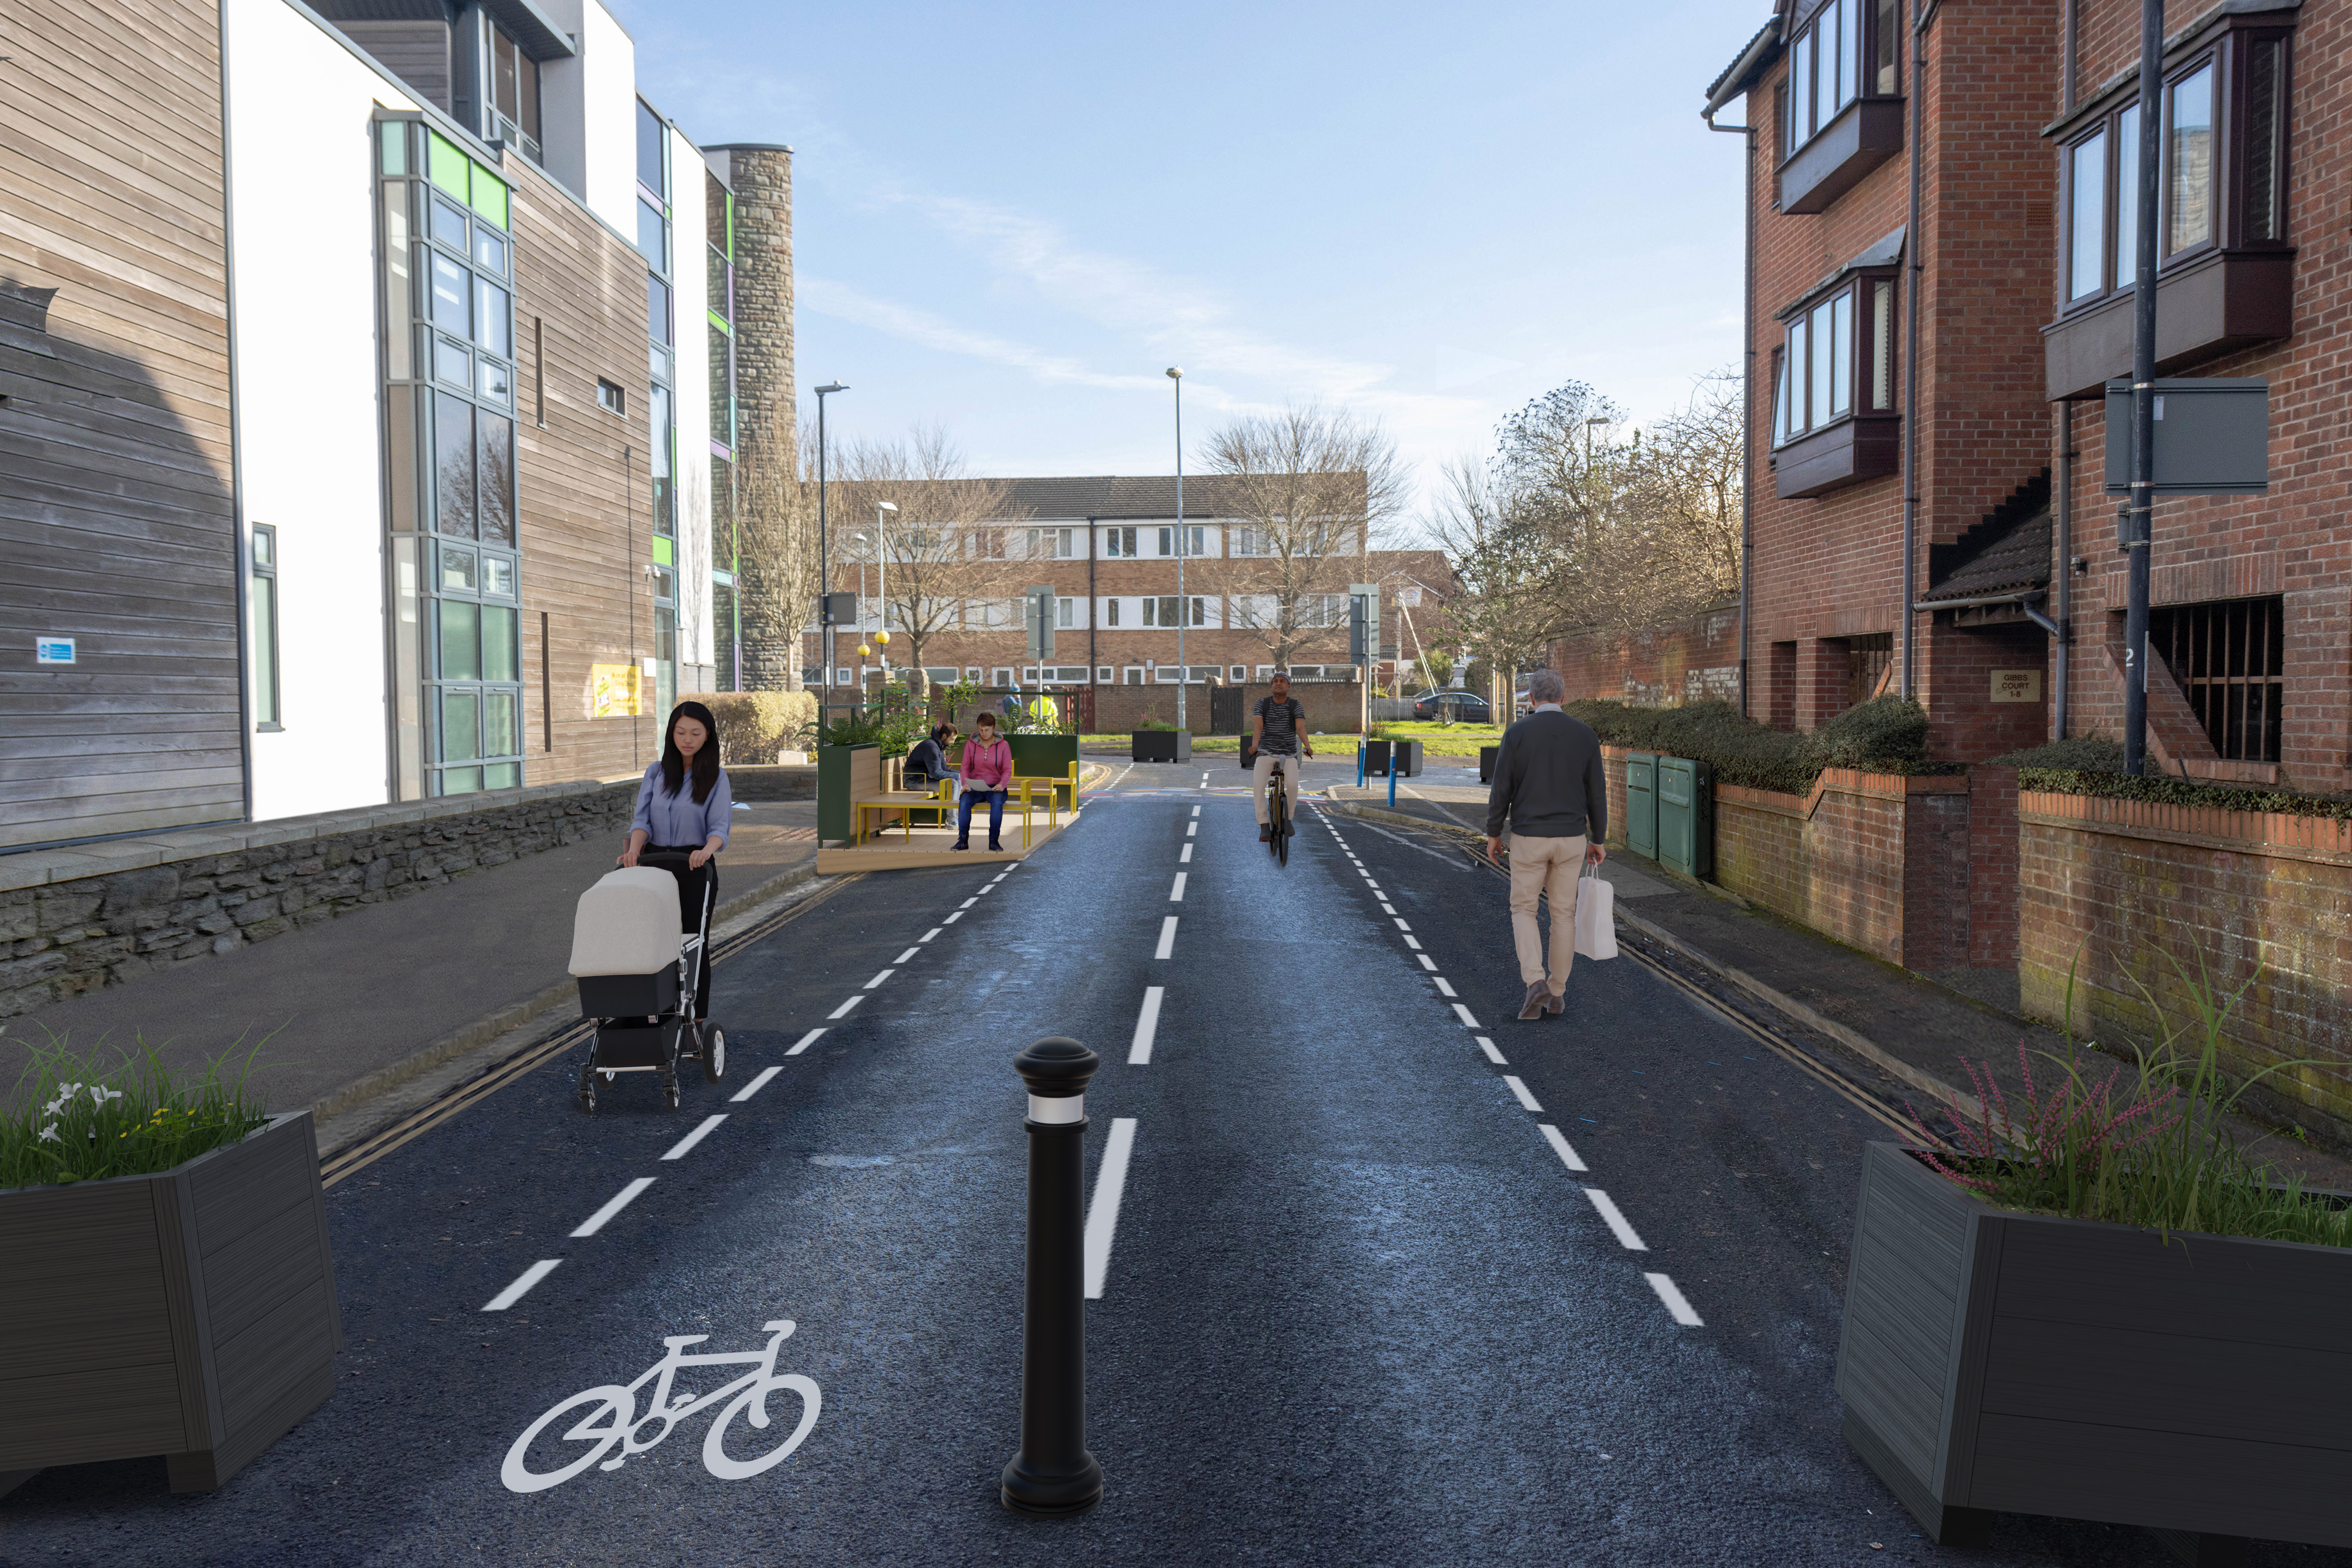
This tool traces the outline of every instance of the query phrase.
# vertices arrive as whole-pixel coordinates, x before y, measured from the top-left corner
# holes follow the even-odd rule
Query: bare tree
[[[1212,436],[1204,454],[1207,471],[1219,476],[1217,509],[1233,520],[1237,536],[1225,559],[1203,562],[1204,585],[1223,595],[1232,607],[1232,626],[1253,634],[1277,665],[1289,664],[1297,647],[1307,642],[1327,644],[1331,627],[1346,627],[1346,590],[1364,570],[1362,559],[1401,505],[1404,484],[1393,443],[1377,424],[1309,405],[1237,420]]]
[[[1010,486],[1004,481],[978,477],[941,427],[918,425],[905,441],[855,443],[841,455],[842,486],[835,500],[866,539],[860,550],[878,568],[876,585],[887,629],[906,638],[907,653],[898,663],[922,666],[926,649],[940,634],[964,627],[972,606],[1013,596],[1023,567],[1004,548],[1003,528],[1013,522]],[[898,507],[895,514],[878,512],[884,501]]]
[[[1497,672],[1516,671],[1561,631],[1563,616],[1559,593],[1560,571],[1549,517],[1536,506],[1495,484],[1487,465],[1465,455],[1448,466],[1432,528],[1464,591],[1441,607],[1439,627],[1473,659]]]
[[[1646,546],[1640,590],[1626,606],[1634,621],[1646,625],[1720,606],[1738,594],[1741,553],[1742,467],[1746,411],[1742,382],[1727,370],[1701,378],[1685,407],[1653,427],[1629,476],[1626,502]]]

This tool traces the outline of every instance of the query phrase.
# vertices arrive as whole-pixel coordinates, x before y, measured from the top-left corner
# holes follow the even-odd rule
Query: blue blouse
[[[667,791],[662,765],[658,760],[648,767],[642,782],[632,829],[648,832],[648,843],[660,846],[698,848],[715,834],[724,845],[730,831],[731,815],[731,787],[723,767],[706,800],[698,803],[693,800],[693,777],[689,767],[680,792],[674,796]]]

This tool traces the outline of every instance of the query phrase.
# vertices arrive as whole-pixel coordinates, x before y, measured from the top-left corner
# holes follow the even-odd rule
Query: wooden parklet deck
[[[828,874],[1021,861],[1077,821],[1078,812],[1063,811],[1058,826],[1051,825],[1044,809],[1037,810],[1026,848],[1023,846],[1018,810],[1008,808],[1002,830],[1003,852],[992,852],[985,849],[984,807],[975,813],[975,841],[970,851],[954,852],[955,828],[914,827],[908,833],[895,824],[884,834],[868,838],[858,847],[819,847],[816,872]]]

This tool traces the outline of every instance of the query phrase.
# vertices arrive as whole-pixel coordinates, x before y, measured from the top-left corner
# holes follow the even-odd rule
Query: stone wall
[[[2240,1075],[2287,1061],[2311,1059],[2270,1079],[2252,1094],[2265,1111],[2307,1126],[2339,1145],[2352,1143],[2352,822],[2025,791],[2017,800],[2020,879],[2019,967],[2022,1002],[2029,1016],[2064,1022],[2071,970],[2074,1031],[2113,1046],[2154,1039],[2159,1024],[2148,993],[2176,1023],[2191,1017],[2188,977],[2203,972],[2222,996],[2247,988],[2226,1030],[2225,1066]]]
[[[797,471],[792,152],[776,145],[736,144],[706,151],[724,152],[735,203],[735,336],[740,481],[755,489],[772,487]],[[761,559],[749,554],[740,564],[743,622],[742,675],[748,690],[798,691],[801,684],[800,627],[813,607],[801,605],[797,581],[769,581]]]
[[[276,936],[362,906],[399,898],[526,854],[625,830],[634,810],[637,779],[560,784],[213,829],[192,830],[0,858],[0,1018]]]

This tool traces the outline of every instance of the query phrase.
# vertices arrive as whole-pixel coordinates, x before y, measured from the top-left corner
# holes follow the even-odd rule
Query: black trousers
[[[673,868],[679,886],[682,933],[688,934],[702,932],[702,909],[707,886],[715,916],[719,888],[718,856],[712,855],[698,871],[680,864]],[[711,978],[710,956],[707,945],[699,961],[695,1003],[695,1018],[706,1018],[709,1012]],[[682,847],[648,845],[640,853],[676,856],[681,861],[701,848],[700,844]]]

